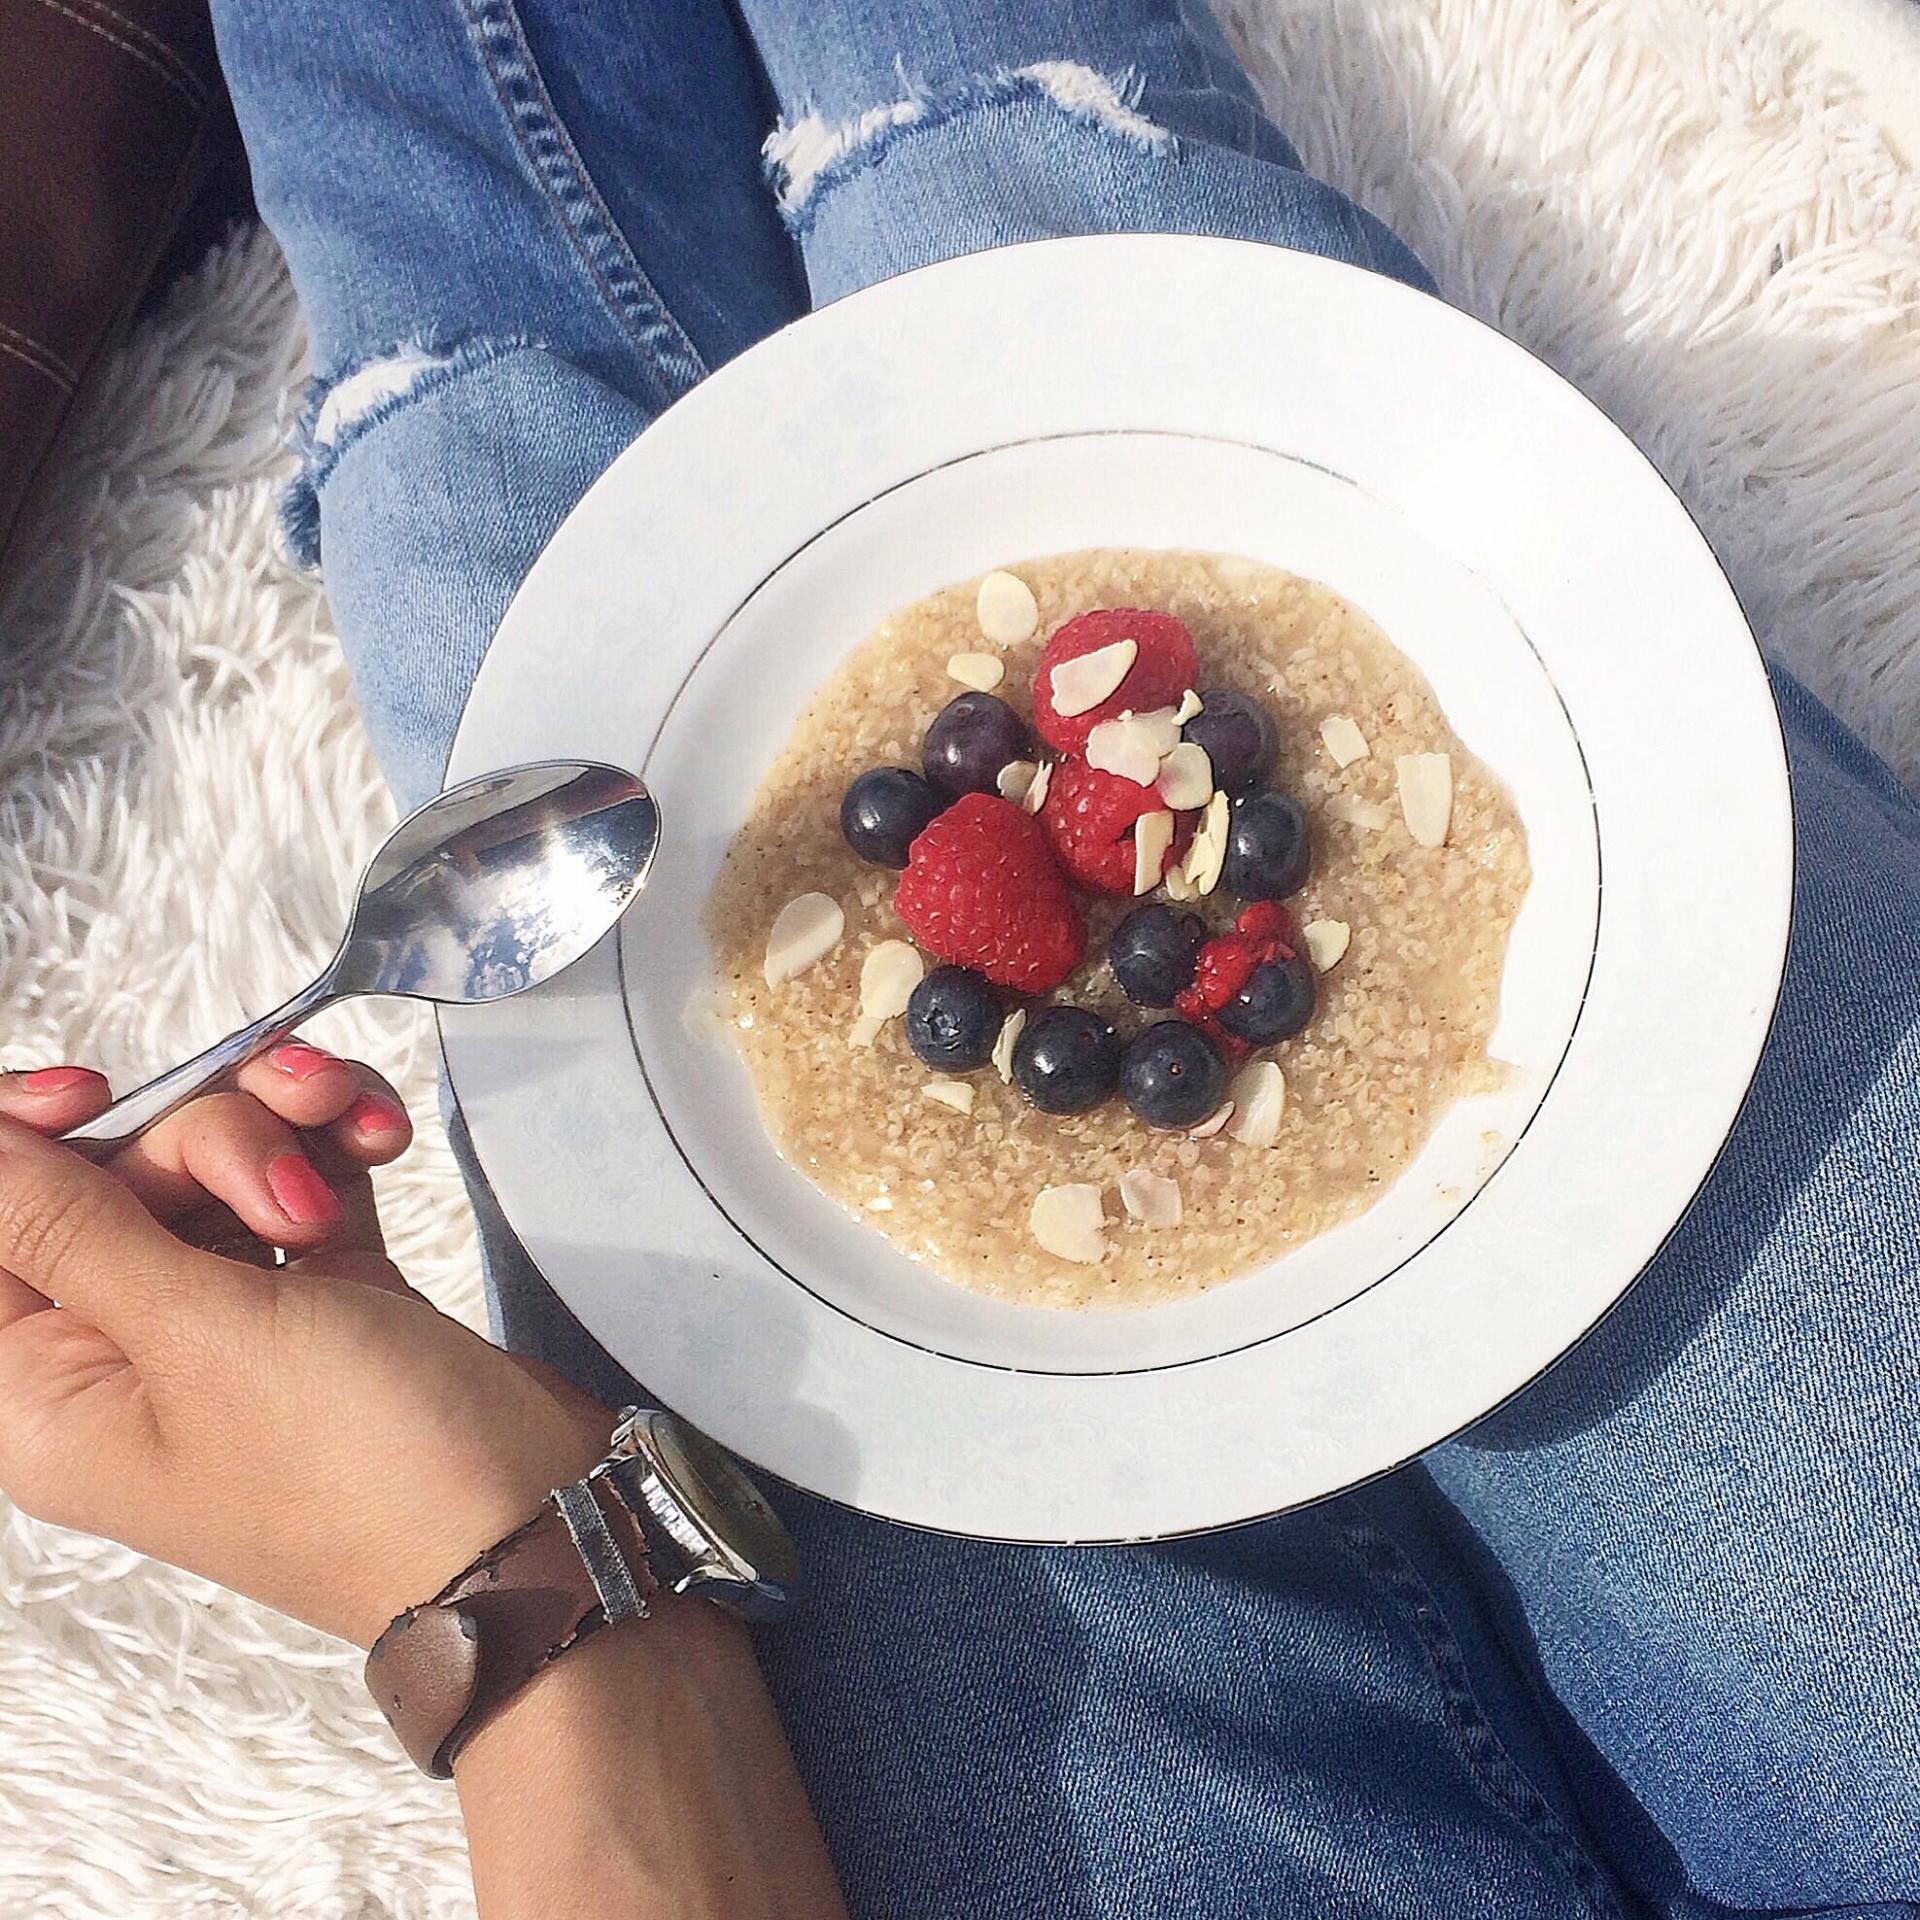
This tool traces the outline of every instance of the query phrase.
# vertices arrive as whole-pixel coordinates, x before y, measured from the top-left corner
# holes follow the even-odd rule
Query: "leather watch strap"
[[[543,1667],[606,1624],[647,1613],[647,1598],[659,1588],[640,1524],[608,1476],[598,1474],[553,1493],[531,1520],[481,1555],[430,1601],[399,1615],[373,1645],[366,1664],[366,1682],[410,1758],[427,1773],[445,1778],[466,1738]]]

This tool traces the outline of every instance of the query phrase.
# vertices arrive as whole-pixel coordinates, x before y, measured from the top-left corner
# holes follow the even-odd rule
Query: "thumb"
[[[66,1306],[125,1346],[153,1321],[155,1310],[189,1283],[201,1284],[198,1258],[153,1219],[130,1190],[110,1173],[17,1122],[0,1115],[0,1269],[58,1305]],[[208,1258],[204,1264],[214,1269],[223,1264]]]

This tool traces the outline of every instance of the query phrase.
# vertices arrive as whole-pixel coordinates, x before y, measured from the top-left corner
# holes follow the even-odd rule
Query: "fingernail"
[[[25,1090],[38,1095],[52,1094],[95,1081],[100,1077],[91,1070],[75,1066],[55,1066],[28,1072],[21,1076],[19,1083]]]
[[[328,1224],[339,1217],[340,1207],[336,1196],[312,1164],[298,1153],[286,1152],[269,1161],[266,1170],[267,1183],[277,1205],[289,1221],[298,1225]]]
[[[337,1057],[324,1050],[302,1043],[295,1042],[281,1045],[269,1055],[271,1064],[297,1081],[306,1079],[340,1064]]]
[[[370,1092],[359,1095],[348,1110],[346,1116],[355,1132],[364,1135],[390,1134],[404,1130],[408,1124],[408,1117],[404,1109],[395,1101],[383,1095]]]

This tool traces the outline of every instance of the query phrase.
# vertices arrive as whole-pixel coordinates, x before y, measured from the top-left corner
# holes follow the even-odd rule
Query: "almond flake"
[[[1437,848],[1445,843],[1449,827],[1452,802],[1452,773],[1450,757],[1447,753],[1422,753],[1398,757],[1396,763],[1397,781],[1403,817],[1414,840],[1423,847]]]
[[[1257,1060],[1244,1067],[1234,1078],[1229,1088],[1235,1111],[1226,1129],[1230,1138],[1250,1146],[1271,1147],[1276,1140],[1285,1102],[1285,1082],[1280,1068],[1272,1060]]]
[[[1005,674],[1004,664],[998,656],[975,652],[955,654],[948,660],[946,671],[952,680],[977,691],[990,692],[1000,684]]]
[[[1092,710],[1116,692],[1131,670],[1138,656],[1138,644],[1130,637],[1058,664],[1051,672],[1050,683],[1054,711],[1061,717],[1073,717]]]
[[[867,1018],[883,1021],[904,1013],[912,993],[925,975],[925,963],[917,949],[904,940],[887,940],[876,945],[863,962],[860,990],[861,1014]]]
[[[1136,897],[1149,893],[1160,882],[1174,834],[1175,820],[1171,811],[1160,809],[1142,816],[1135,822],[1134,833],[1135,866],[1133,891]]]
[[[1224,862],[1228,832],[1228,798],[1223,792],[1216,792],[1208,803],[1200,826],[1189,849],[1185,867],[1185,877],[1194,890],[1194,898],[1210,894],[1218,883]]]
[[[1041,762],[1021,804],[1028,814],[1038,815],[1044,805],[1050,785],[1054,762]]]
[[[1147,787],[1156,783],[1164,761],[1180,743],[1173,708],[1138,713],[1123,713],[1114,720],[1102,722],[1090,729],[1085,751],[1088,764]]]
[[[1016,805],[1022,805],[1041,769],[1040,763],[1015,759],[1002,768],[996,778],[996,786],[1001,797]]]
[[[1361,759],[1370,757],[1369,745],[1357,724],[1349,715],[1332,715],[1321,723],[1320,733],[1327,752],[1341,770]]]
[[[993,571],[982,578],[976,596],[976,618],[984,636],[995,645],[1005,647],[1025,640],[1035,632],[1039,622],[1037,602],[1030,588],[1017,576],[1005,571]]]
[[[860,1015],[849,1032],[849,1045],[858,1048],[867,1048],[872,1046],[885,1024],[884,1019],[874,1016]]]
[[[962,1114],[971,1114],[975,1099],[975,1089],[971,1084],[953,1079],[936,1078],[922,1085],[920,1091],[925,1098],[944,1105]]]
[[[1181,1190],[1177,1182],[1143,1168],[1133,1168],[1121,1176],[1118,1185],[1123,1206],[1130,1217],[1147,1228],[1171,1228],[1181,1225],[1183,1214]]]
[[[1335,818],[1369,831],[1382,831],[1391,824],[1392,816],[1387,809],[1355,795],[1337,794],[1328,801],[1328,812]]]
[[[1100,1188],[1094,1185],[1077,1183],[1043,1188],[1031,1205],[1029,1224],[1032,1236],[1046,1252],[1076,1263],[1096,1264],[1105,1256],[1104,1213]]]
[[[828,895],[815,892],[799,895],[780,909],[769,932],[763,970],[766,983],[771,989],[807,970],[835,947],[845,932],[845,913],[839,903]]]
[[[1192,811],[1206,806],[1215,791],[1212,764],[1204,749],[1195,743],[1183,742],[1174,748],[1161,764],[1158,783],[1160,795],[1168,807],[1178,811]]]
[[[1190,688],[1184,691],[1175,713],[1176,723],[1182,726],[1190,719],[1197,716],[1203,709],[1203,703],[1195,690]]]
[[[1003,1082],[1010,1084],[1013,1076],[1012,1061],[1014,1047],[1027,1021],[1027,1015],[1023,1009],[1015,1008],[1003,1020],[991,1054],[991,1062]]]
[[[1350,927],[1346,922],[1321,918],[1306,924],[1301,930],[1306,952],[1316,972],[1325,973],[1338,963],[1347,951],[1350,939]]]
[[[1190,1138],[1200,1140],[1212,1138],[1226,1126],[1235,1113],[1235,1103],[1229,1099],[1204,1121],[1187,1130]]]
[[[1198,897],[1196,890],[1186,874],[1185,863],[1181,862],[1169,868],[1164,878],[1164,887],[1169,900],[1177,902],[1189,901]]]

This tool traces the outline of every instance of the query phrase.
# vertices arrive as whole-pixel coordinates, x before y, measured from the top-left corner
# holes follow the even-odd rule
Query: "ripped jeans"
[[[782,1502],[808,1557],[811,1607],[761,1643],[764,1662],[855,1914],[866,1920],[1282,1920],[1286,1916],[1599,1916],[1812,1910],[1920,1914],[1920,1335],[1917,1331],[1920,819],[1886,771],[1783,676],[1798,812],[1800,895],[1786,998],[1751,1100],[1708,1190],[1627,1302],[1564,1363],[1508,1407],[1413,1468],[1297,1515],[1212,1538],[1130,1549],[1034,1551],[913,1534],[793,1495]],[[1301,171],[1208,19],[1161,0],[653,0],[215,1],[221,45],[267,218],[288,254],[321,368],[288,522],[299,552],[320,561],[369,724],[404,803],[436,786],[472,675],[516,583],[581,492],[650,419],[703,374],[811,304],[950,253],[1051,234],[1138,228],[1221,232],[1326,252],[1424,284],[1421,267],[1383,227]],[[532,1272],[476,1179],[497,1327],[612,1398],[627,1386]]]

